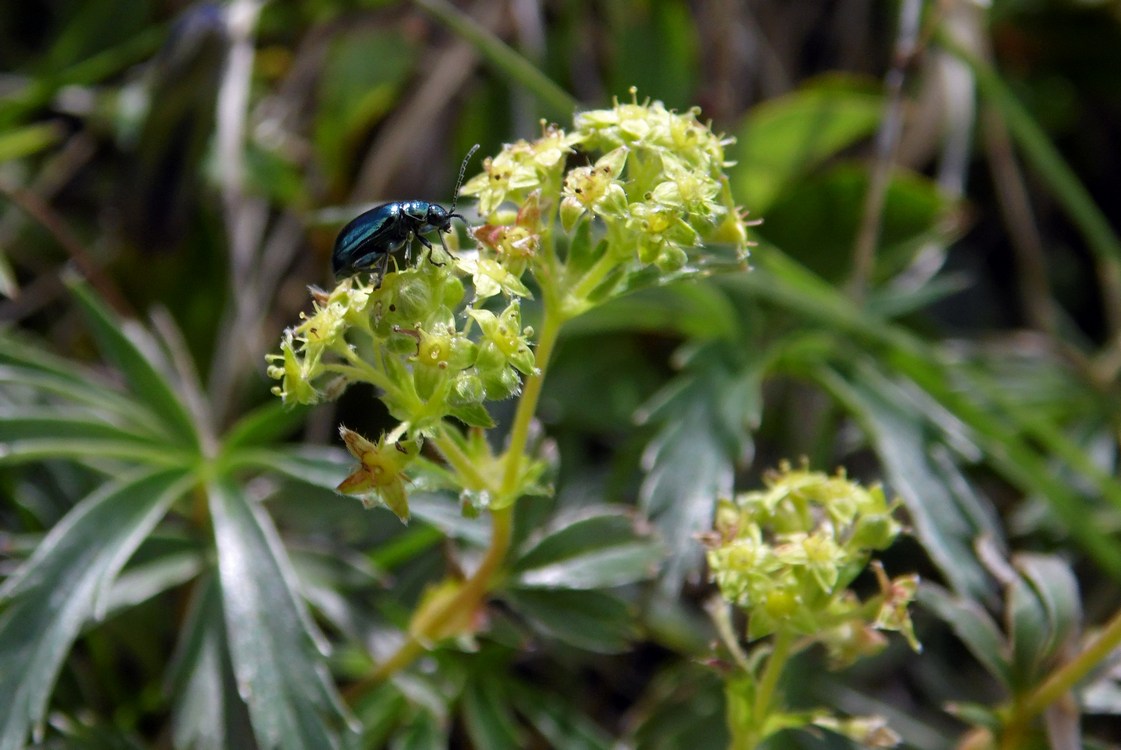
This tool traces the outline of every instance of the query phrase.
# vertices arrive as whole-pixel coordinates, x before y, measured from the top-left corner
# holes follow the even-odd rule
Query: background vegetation
[[[345,3],[322,0],[204,4],[61,0],[0,8],[0,421],[0,748],[19,748],[30,736],[56,747],[609,747],[617,740],[647,748],[726,747],[719,658],[703,603],[710,593],[699,543],[720,494],[758,486],[762,472],[787,457],[885,486],[904,501],[913,535],[884,558],[890,573],[919,571],[927,582],[915,615],[922,656],[897,643],[854,670],[827,675],[815,651],[796,659],[785,685],[790,703],[885,715],[910,747],[935,748],[981,740],[983,727],[998,728],[1008,748],[1039,744],[1040,689],[1116,612],[1121,596],[1121,389],[1121,163],[1121,8],[1117,3],[1046,0],[922,3],[629,0],[610,2]],[[455,498],[416,493],[410,525],[329,491],[350,469],[335,423],[375,435],[387,420],[369,391],[354,388],[333,405],[284,413],[269,392],[264,356],[307,304],[307,284],[324,284],[336,229],[369,203],[403,197],[448,202],[461,155],[539,133],[541,117],[567,124],[575,107],[604,107],[631,87],[674,108],[700,105],[717,130],[735,137],[732,192],[758,218],[751,272],[637,293],[574,321],[562,338],[545,385],[540,424],[558,457],[553,496],[520,504],[509,570],[477,638],[455,641],[373,688],[361,678],[391,650],[424,588],[452,566],[473,566],[488,536],[486,520],[462,518]],[[1121,688],[1101,656],[1046,716],[1055,746],[1116,742]],[[775,746],[844,746],[838,737],[779,736]]]

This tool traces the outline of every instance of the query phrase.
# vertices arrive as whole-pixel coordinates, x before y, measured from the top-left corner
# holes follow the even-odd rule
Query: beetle
[[[332,269],[336,279],[371,270],[380,265],[379,278],[384,277],[388,267],[389,257],[416,238],[431,252],[433,244],[423,235],[436,230],[443,249],[451,255],[441,233],[451,231],[451,219],[458,218],[466,223],[466,219],[454,210],[468,161],[479,147],[477,143],[470,149],[461,166],[450,211],[440,205],[421,200],[398,201],[382,204],[362,213],[345,225],[337,237],[332,255]]]

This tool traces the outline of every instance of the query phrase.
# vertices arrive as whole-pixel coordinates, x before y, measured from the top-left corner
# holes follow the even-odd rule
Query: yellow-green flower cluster
[[[450,266],[424,262],[417,267],[387,274],[379,286],[354,276],[341,282],[328,294],[319,295],[313,313],[295,328],[286,331],[278,354],[269,355],[269,376],[282,382],[272,390],[289,404],[311,404],[333,396],[348,383],[367,382],[379,388],[390,413],[404,425],[409,434],[422,438],[435,422],[451,415],[469,424],[488,427],[491,422],[482,402],[512,396],[520,389],[520,374],[531,372],[534,366],[529,340],[532,330],[520,328],[520,308],[515,300],[498,314],[476,309],[470,317],[455,314],[466,292]]]
[[[685,249],[715,242],[746,248],[746,223],[732,201],[724,171],[728,165],[723,150],[731,141],[716,134],[698,119],[699,110],[694,108],[681,113],[666,109],[660,101],[638,103],[633,88],[631,103],[616,103],[613,108],[578,113],[575,123],[583,148],[612,156],[610,163],[614,183],[607,189],[616,194],[620,188],[625,197],[625,207],[618,215],[639,238],[638,257],[644,263],[654,262],[661,268],[678,268],[686,261]],[[572,217],[582,200],[576,189],[580,181],[566,181],[562,216]],[[605,166],[603,157],[596,165],[596,170]],[[614,205],[624,200],[615,195]],[[626,175],[622,168],[625,156]]]
[[[876,567],[881,593],[863,603],[847,587],[867,567],[872,552],[888,547],[902,530],[892,514],[898,504],[887,502],[880,486],[865,488],[839,473],[834,477],[785,464],[767,477],[765,490],[744,493],[719,503],[712,533],[706,539],[711,574],[725,599],[748,612],[748,637],[754,639],[781,630],[814,637],[824,642],[836,662],[848,662],[880,647],[882,640],[874,630],[901,630],[916,648],[907,608],[914,595],[917,579],[910,575],[891,581]]]
[[[479,307],[461,315],[466,290],[452,263],[438,264],[422,260],[417,266],[385,274],[385,278],[364,280],[357,276],[343,280],[330,293],[313,293],[314,310],[296,327],[285,332],[278,354],[269,355],[268,375],[281,383],[272,390],[288,404],[312,404],[335,397],[352,382],[374,384],[391,415],[401,423],[397,429],[374,442],[341,427],[346,447],[359,462],[359,467],[336,487],[341,493],[358,495],[369,508],[374,502],[384,505],[405,521],[408,517],[406,470],[419,454],[423,441],[434,434],[448,416],[478,428],[493,425],[484,402],[514,396],[521,388],[521,377],[535,370],[534,354],[529,344],[533,329],[521,327],[520,308],[516,299],[496,313]],[[523,285],[492,261],[474,265],[476,288],[485,286],[481,279],[490,279],[485,296],[528,294]]]
[[[496,212],[504,203],[521,204],[535,191],[543,189],[549,193],[549,186],[558,186],[568,156],[584,137],[578,133],[568,133],[555,125],[543,125],[543,135],[533,142],[522,140],[504,146],[500,154],[484,159],[484,171],[467,181],[460,191],[461,195],[477,196],[479,213],[489,221],[496,218]]]
[[[580,301],[603,279],[613,279],[618,288],[627,288],[625,277],[651,265],[664,272],[684,269],[694,251],[714,243],[734,248],[735,262],[741,264],[747,258],[747,224],[732,200],[726,177],[724,147],[729,144],[698,119],[698,109],[675,113],[658,101],[639,103],[632,88],[632,101],[608,109],[587,111],[576,115],[573,132],[566,132],[554,125],[544,126],[542,138],[506,145],[499,154],[484,161],[484,171],[464,184],[462,194],[476,196],[486,225],[474,233],[484,248],[509,253],[515,247],[531,257],[542,244],[547,252],[534,269],[540,275],[588,281],[582,288],[577,284],[578,300],[572,309],[581,311]],[[595,257],[572,263],[548,252],[554,245],[550,237],[555,219],[570,239],[565,243],[573,255],[588,241],[577,233],[586,221],[595,226]],[[526,208],[532,206],[531,220],[526,220]]]
[[[746,223],[732,200],[724,173],[724,141],[698,120],[696,110],[677,114],[658,102],[638,104],[632,93],[632,103],[578,114],[573,131],[543,123],[540,137],[510,144],[483,162],[483,172],[464,183],[461,194],[476,197],[484,224],[469,228],[477,247],[446,260],[423,253],[404,270],[393,265],[379,278],[359,274],[342,280],[333,290],[314,294],[314,311],[283,336],[278,353],[269,356],[268,375],[281,382],[272,390],[288,404],[313,404],[336,396],[352,382],[371,383],[399,426],[374,442],[345,430],[345,443],[361,464],[339,487],[340,491],[371,496],[406,517],[405,470],[420,453],[421,441],[431,440],[455,468],[458,483],[480,484],[480,465],[455,449],[449,417],[474,428],[493,426],[485,402],[518,395],[524,377],[537,374],[531,328],[522,326],[520,301],[539,293],[550,331],[608,298],[642,286],[711,270],[687,263],[708,244],[727,246],[719,262],[741,269],[747,254]]]

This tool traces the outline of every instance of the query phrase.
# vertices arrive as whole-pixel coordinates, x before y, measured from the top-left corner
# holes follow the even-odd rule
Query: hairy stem
[[[484,599],[509,549],[512,533],[512,495],[517,492],[522,459],[528,442],[529,430],[540,397],[547,364],[563,321],[556,306],[547,301],[537,348],[537,366],[535,372],[528,377],[517,409],[506,454],[502,485],[499,491],[498,509],[492,511],[492,534],[490,544],[480,565],[452,597],[425,612],[424,616],[414,621],[407,638],[393,654],[344,693],[352,703],[372,688],[406,667],[425,652],[449,620],[476,610]],[[459,469],[462,461],[457,463],[458,447],[448,438],[436,438],[437,449]]]

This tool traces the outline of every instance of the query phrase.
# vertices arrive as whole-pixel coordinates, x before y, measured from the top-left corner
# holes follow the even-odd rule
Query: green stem
[[[1056,670],[1033,692],[1011,709],[1011,715],[1002,734],[1001,747],[1009,749],[1019,747],[1027,733],[1027,725],[1037,716],[1065,695],[1092,670],[1103,662],[1121,643],[1121,611],[1118,611],[1094,640],[1076,656]]]
[[[535,355],[535,370],[527,379],[516,412],[505,457],[505,469],[499,498],[504,504],[511,500],[508,496],[517,491],[522,457],[526,448],[530,427],[537,408],[549,359],[558,337],[563,320],[563,316],[552,301],[552,295],[544,298],[544,313]]]
[[[406,667],[424,653],[450,619],[477,609],[484,599],[509,549],[512,536],[512,518],[513,502],[500,502],[497,509],[492,511],[492,533],[491,542],[480,565],[452,597],[426,611],[425,616],[412,622],[408,637],[395,652],[366,676],[345,691],[347,699],[354,702],[372,688]],[[544,317],[537,347],[535,372],[527,379],[516,413],[506,454],[502,485],[499,491],[499,500],[506,501],[517,491],[522,457],[528,441],[529,429],[539,401],[548,361],[556,342],[563,317],[554,304],[550,304],[551,296],[546,299]],[[459,471],[468,463],[453,441],[443,436],[436,436],[436,446]]]
[[[443,605],[429,610],[424,618],[419,618],[411,624],[409,636],[394,653],[366,676],[344,691],[344,695],[349,702],[353,703],[371,689],[406,667],[425,652],[448,620],[463,612],[477,609],[489,589],[490,583],[502,562],[509,548],[512,534],[512,508],[508,507],[492,512],[492,537],[490,546],[478,568],[471,577],[466,580],[453,597],[446,600]]]
[[[445,461],[455,470],[464,486],[475,490],[489,489],[486,478],[479,472],[474,464],[455,441],[447,436],[444,431],[446,427],[442,422],[436,434],[430,440]]]
[[[372,366],[364,360],[352,349],[348,345],[334,349],[343,355],[353,369],[355,374],[349,377],[368,383],[385,392],[394,392],[398,390],[384,372]],[[343,365],[324,365],[327,370],[344,367]]]
[[[739,643],[732,624],[730,608],[727,602],[718,595],[713,595],[705,604],[705,609],[713,623],[719,637],[737,665],[747,674],[751,674],[751,665],[747,655]]]
[[[773,649],[767,660],[766,666],[757,687],[752,715],[754,725],[752,748],[764,739],[767,720],[772,709],[778,682],[789,658],[795,639],[794,634],[788,630],[779,630],[774,637]]]
[[[567,299],[583,302],[591,294],[607,275],[610,271],[619,266],[619,259],[611,254],[609,247],[586,273],[572,287],[567,295]]]

